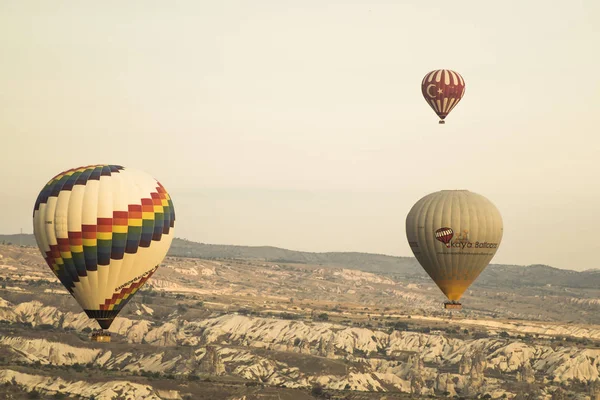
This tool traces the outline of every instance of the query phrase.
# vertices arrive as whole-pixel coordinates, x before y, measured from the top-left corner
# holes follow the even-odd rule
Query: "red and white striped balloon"
[[[453,108],[459,103],[463,96],[465,91],[465,84],[464,80],[460,74],[451,70],[442,69],[432,71],[426,74],[422,82],[422,94],[427,102],[440,118],[439,124],[445,124],[444,120]]]

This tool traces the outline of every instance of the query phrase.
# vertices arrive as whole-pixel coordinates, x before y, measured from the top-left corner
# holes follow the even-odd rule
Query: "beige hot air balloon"
[[[503,225],[502,218],[497,208],[484,196],[465,190],[443,190],[428,195],[419,200],[408,213],[406,221],[406,234],[411,249],[421,265],[451,302],[445,304],[445,308],[460,309],[462,305],[458,302],[462,295],[491,261],[499,246],[503,235]]]

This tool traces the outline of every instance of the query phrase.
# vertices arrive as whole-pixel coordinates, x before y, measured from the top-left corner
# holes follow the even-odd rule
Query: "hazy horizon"
[[[79,165],[110,163],[144,170],[156,177],[172,195],[177,217],[176,236],[199,242],[241,245],[267,245],[305,251],[354,251],[412,257],[405,235],[405,217],[414,203],[429,193],[444,189],[467,189],[488,197],[499,209],[504,219],[504,238],[492,264],[541,264],[577,270],[600,268],[596,258],[600,245],[594,233],[600,224],[600,165],[597,161],[600,151],[595,114],[600,105],[600,58],[598,52],[600,3],[593,1],[549,5],[543,1],[491,3],[468,1],[458,3],[405,1],[401,3],[354,1],[346,3],[306,1],[300,7],[286,0],[255,3],[228,1],[209,3],[182,1],[165,4],[142,2],[0,2],[0,83],[1,176],[3,184],[1,230],[7,234],[32,231],[31,213],[38,192],[53,175]],[[420,93],[422,76],[436,68],[455,69],[466,79],[466,95],[441,127]]]
[[[354,250],[345,251],[341,250],[330,251],[326,250],[322,251],[316,251],[308,249],[288,248],[284,248],[280,246],[275,246],[267,244],[243,245],[232,243],[212,243],[202,242],[197,240],[180,237],[176,235],[173,239],[178,239],[203,245],[218,246],[249,247],[253,248],[268,247],[305,253],[323,254],[330,253],[351,253],[368,254],[378,256],[380,256],[415,258],[413,254],[407,255],[396,255],[378,252],[370,252]],[[522,267],[541,265],[555,268],[559,267],[542,263],[522,264],[514,264],[500,263],[494,260],[488,265],[512,265]],[[0,232],[0,236],[4,235],[8,236],[29,235],[34,236],[33,232],[9,233]],[[568,270],[577,272],[594,271],[600,270],[600,268],[595,268],[576,270],[568,267],[558,268],[564,270]],[[10,245],[18,245],[18,242],[11,242]]]

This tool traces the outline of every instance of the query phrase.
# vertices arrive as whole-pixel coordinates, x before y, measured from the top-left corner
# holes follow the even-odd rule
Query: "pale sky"
[[[0,176],[2,183],[0,233],[32,232],[32,207],[40,189],[54,174],[79,165],[110,163],[148,171],[164,185],[173,197],[177,217],[176,236],[207,243],[274,246],[307,251],[360,251],[412,257],[405,235],[405,217],[414,203],[428,193],[444,189],[468,189],[488,197],[499,208],[504,220],[504,238],[493,263],[529,264],[538,263],[579,270],[600,267],[600,127],[600,1],[574,1],[329,1],[325,0],[221,1],[0,1]],[[442,125],[422,97],[419,86],[426,72],[442,68],[460,71],[466,82],[466,95]]]

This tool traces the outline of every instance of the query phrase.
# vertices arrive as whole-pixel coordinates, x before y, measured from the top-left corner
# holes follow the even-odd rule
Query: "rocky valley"
[[[235,248],[211,249],[209,254],[191,254],[201,248],[180,240],[147,285],[133,298],[111,327],[113,343],[91,343],[89,333],[96,328],[49,270],[35,247],[0,244],[0,398],[162,399],[389,399],[446,397],[465,398],[594,399],[600,397],[600,320],[600,291],[594,285],[597,273],[556,270],[549,267],[490,266],[463,299],[464,310],[450,312],[441,307],[444,298],[426,275],[414,267],[414,260],[350,254],[306,255],[279,249],[275,255]]]

